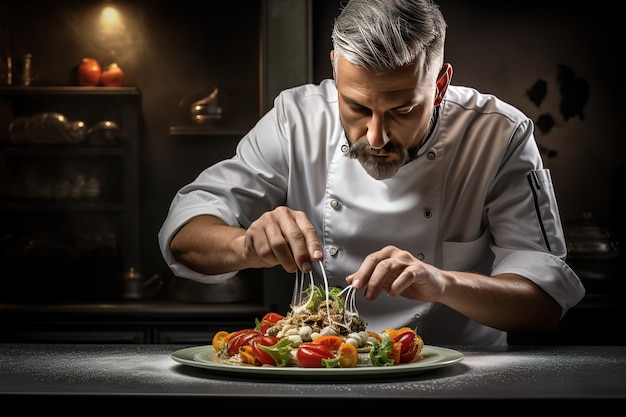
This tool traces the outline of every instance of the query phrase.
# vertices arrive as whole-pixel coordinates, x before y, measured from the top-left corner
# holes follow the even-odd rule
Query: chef
[[[568,310],[583,298],[585,291],[577,275],[565,264],[566,248],[550,172],[544,168],[533,134],[533,121],[517,109],[494,96],[451,84],[453,65],[444,61],[445,21],[437,5],[428,0],[350,0],[336,20],[332,31],[333,49],[329,54],[334,78],[289,89],[277,95],[274,105],[240,141],[235,156],[209,167],[176,193],[158,237],[162,255],[175,275],[206,283],[228,279],[242,269],[281,266],[290,273],[312,273],[318,281],[324,274],[332,286],[356,288],[358,313],[372,331],[408,326],[417,329],[427,344],[506,345],[509,331],[554,329]]]

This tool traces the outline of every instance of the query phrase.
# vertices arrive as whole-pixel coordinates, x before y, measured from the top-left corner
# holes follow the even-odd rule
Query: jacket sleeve
[[[514,133],[505,156],[507,160],[502,166],[494,182],[493,193],[500,196],[488,204],[488,221],[494,237],[491,247],[495,257],[492,274],[514,273],[524,276],[535,283],[554,298],[560,305],[564,314],[584,297],[585,289],[573,270],[566,263],[566,246],[558,207],[550,171],[543,167],[533,134],[532,120],[520,124]],[[528,165],[533,167],[529,172]]]

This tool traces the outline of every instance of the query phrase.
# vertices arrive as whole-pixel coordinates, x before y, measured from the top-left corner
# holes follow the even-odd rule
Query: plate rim
[[[212,361],[201,361],[194,359],[199,353],[215,355],[215,348],[211,345],[199,345],[178,349],[170,354],[171,358],[178,363],[192,367],[205,369],[222,373],[266,376],[270,375],[312,377],[362,376],[382,376],[405,375],[411,373],[418,373],[423,371],[445,367],[459,362],[464,359],[464,354],[458,350],[440,346],[424,345],[421,352],[425,359],[415,362],[390,366],[365,366],[353,368],[311,368],[289,367],[255,366],[241,366],[219,363]]]

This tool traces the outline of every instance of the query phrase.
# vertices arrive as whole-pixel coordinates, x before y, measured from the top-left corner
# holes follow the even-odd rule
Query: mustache
[[[407,150],[391,142],[387,142],[382,148],[373,148],[369,143],[366,138],[363,137],[351,145],[348,154],[350,158],[358,160],[369,175],[378,180],[388,179],[395,175],[398,171],[409,159],[409,155]]]
[[[371,146],[365,137],[362,137],[359,139],[350,146],[349,155],[352,158],[357,158],[361,155],[366,153],[373,154],[393,154],[400,155],[404,154],[405,150],[401,147],[391,142],[387,142],[382,148],[375,148]]]

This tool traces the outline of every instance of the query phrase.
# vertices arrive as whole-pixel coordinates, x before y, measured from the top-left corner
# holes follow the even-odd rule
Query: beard
[[[390,142],[389,142],[382,148],[378,149],[372,148],[366,138],[362,137],[351,145],[349,153],[350,158],[358,160],[367,173],[376,180],[383,180],[393,177],[401,167],[411,160],[409,151]]]

